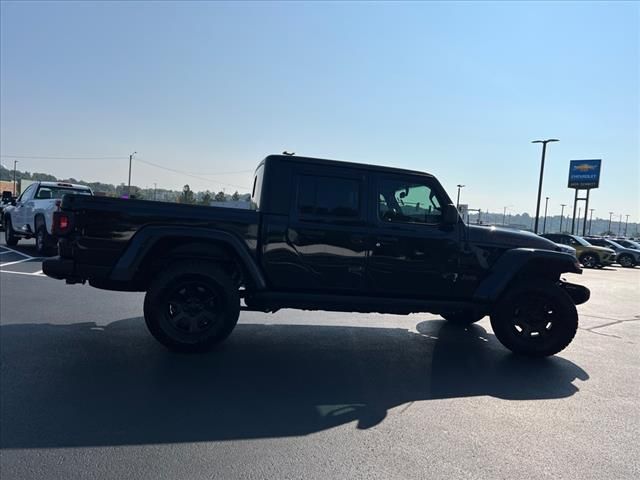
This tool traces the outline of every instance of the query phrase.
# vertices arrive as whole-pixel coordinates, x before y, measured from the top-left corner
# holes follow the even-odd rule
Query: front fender
[[[489,275],[480,283],[474,294],[474,301],[482,303],[492,303],[499,299],[509,286],[516,281],[530,277],[545,277],[556,281],[562,273],[574,273],[581,274],[582,270],[576,258],[567,253],[546,250],[523,248],[517,248],[506,251],[492,266]]]

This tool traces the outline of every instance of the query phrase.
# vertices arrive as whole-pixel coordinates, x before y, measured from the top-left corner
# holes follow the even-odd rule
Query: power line
[[[135,161],[159,168],[165,170],[180,174],[197,179],[210,183],[214,180],[196,175],[180,170],[175,169],[137,158],[134,158]],[[234,187],[243,189],[248,190],[248,186],[242,186],[226,182],[219,181],[215,181],[215,183]]]
[[[25,159],[44,159],[77,160],[109,160],[126,159],[126,156],[85,156],[81,157],[75,156],[50,156],[28,155],[10,155],[0,155],[1,158],[7,158],[14,159],[12,158]]]

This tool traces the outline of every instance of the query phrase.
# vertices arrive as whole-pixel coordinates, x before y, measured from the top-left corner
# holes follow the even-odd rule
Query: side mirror
[[[454,225],[458,223],[460,219],[459,213],[457,208],[452,204],[448,204],[444,206],[443,217],[443,223],[446,225]]]
[[[11,201],[11,205],[14,206],[18,205],[17,204],[17,200],[16,199],[12,199]]]

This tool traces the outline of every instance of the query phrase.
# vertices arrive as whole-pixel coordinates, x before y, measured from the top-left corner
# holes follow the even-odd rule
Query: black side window
[[[442,203],[428,181],[417,181],[413,179],[393,178],[381,178],[378,185],[378,214],[380,219],[387,222],[430,224],[439,224],[442,220]]]
[[[360,206],[360,184],[357,180],[335,177],[326,177],[306,175],[301,175],[298,179],[298,192],[297,209],[300,216],[317,216],[347,218],[355,218],[359,216]]]

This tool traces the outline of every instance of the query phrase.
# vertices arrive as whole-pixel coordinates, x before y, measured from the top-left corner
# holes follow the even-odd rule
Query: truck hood
[[[555,243],[547,239],[526,231],[490,226],[468,225],[468,237],[470,242],[474,244],[492,245],[510,248],[533,248],[557,251],[557,247]]]

